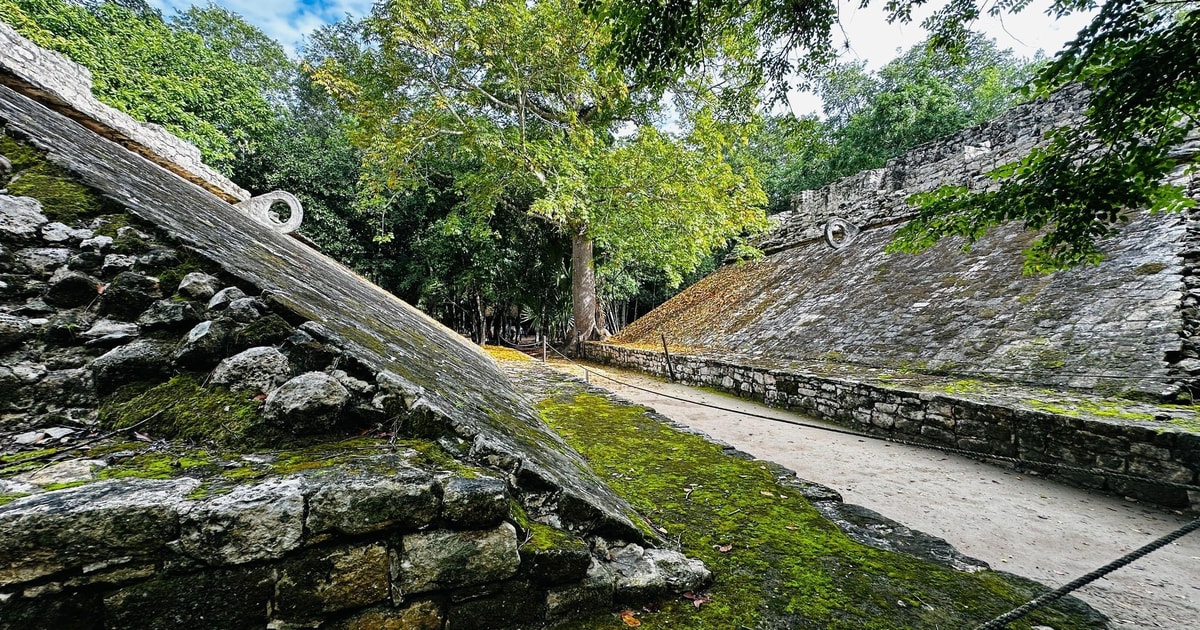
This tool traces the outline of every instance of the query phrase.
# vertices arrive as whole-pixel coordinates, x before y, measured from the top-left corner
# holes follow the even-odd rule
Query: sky
[[[243,16],[247,21],[281,43],[290,54],[302,47],[305,36],[320,26],[337,20],[348,14],[361,17],[369,11],[374,0],[214,0],[217,4]],[[839,21],[851,46],[843,54],[843,60],[866,60],[868,69],[877,69],[924,38],[926,33],[918,24],[931,10],[930,4],[914,10],[914,22],[904,25],[885,23],[882,0],[875,0],[865,9],[858,9],[859,0],[839,0]],[[1090,19],[1090,14],[1076,14],[1056,21],[1044,13],[1051,0],[1034,0],[1022,13],[996,18],[984,16],[972,27],[995,39],[1001,48],[1011,48],[1020,56],[1031,57],[1039,50],[1051,55],[1069,41]],[[812,94],[795,93],[789,99],[792,111],[797,114],[819,112],[821,99]],[[167,17],[194,4],[206,4],[208,0],[149,0],[150,4],[160,9]],[[840,33],[835,33],[835,42],[842,38]],[[936,1],[931,4],[936,7],[945,3]]]

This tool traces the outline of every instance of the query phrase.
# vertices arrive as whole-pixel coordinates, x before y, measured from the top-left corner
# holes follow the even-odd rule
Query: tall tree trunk
[[[572,301],[574,324],[574,334],[573,341],[577,344],[600,337],[596,326],[597,313],[596,287],[593,256],[593,243],[584,226],[578,229],[572,236]]]

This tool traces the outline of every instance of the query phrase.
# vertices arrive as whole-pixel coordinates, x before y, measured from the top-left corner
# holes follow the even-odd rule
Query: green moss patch
[[[706,595],[711,599],[698,608],[689,600],[670,601],[658,612],[641,615],[642,627],[726,630],[732,628],[961,628],[976,626],[1036,596],[1038,587],[992,572],[966,574],[900,554],[885,552],[855,542],[819,513],[794,489],[777,483],[773,469],[762,462],[728,457],[717,444],[659,423],[643,408],[617,404],[604,397],[588,393],[565,393],[538,404],[546,421],[591,462],[595,471],[638,509],[664,538],[678,542],[684,552],[705,562],[717,579]],[[1020,629],[1040,624],[1062,629],[1097,627],[1096,622],[1059,610],[1048,610],[1009,626]],[[577,629],[619,626],[609,614],[564,623],[561,628]]]
[[[152,419],[138,430],[154,437],[176,440],[207,441],[231,445],[252,445],[265,443],[270,436],[263,425],[260,409],[262,403],[246,392],[234,393],[220,387],[202,387],[192,374],[175,376],[167,382],[148,387],[144,384],[133,384],[122,387],[101,405],[100,419],[105,428],[116,429],[130,427],[148,418]]]
[[[46,161],[41,152],[22,144],[7,136],[0,135],[0,155],[6,156],[13,164],[14,175],[6,187],[10,195],[32,197],[41,202],[44,214],[53,221],[71,224],[83,219],[88,219],[113,207],[110,202],[78,182],[64,170]]]

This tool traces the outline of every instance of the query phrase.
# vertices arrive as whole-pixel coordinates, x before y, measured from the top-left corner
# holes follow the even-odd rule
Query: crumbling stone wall
[[[1038,276],[1022,276],[1022,252],[1036,236],[1015,225],[996,227],[965,253],[960,239],[947,239],[919,255],[884,253],[894,233],[913,213],[905,201],[910,195],[948,183],[980,189],[993,184],[985,173],[1024,154],[1052,126],[1070,123],[1078,114],[1078,93],[1064,92],[1050,100],[1021,105],[992,122],[918,147],[875,171],[867,171],[798,196],[793,211],[778,218],[778,226],[759,242],[769,256],[761,261],[727,265],[614,336],[612,343],[630,345],[658,344],[661,333],[674,345],[780,360],[824,360],[1082,389],[1104,394],[1137,394],[1155,397],[1186,397],[1200,389],[1200,357],[1191,340],[1197,322],[1195,264],[1198,232],[1191,215],[1132,213],[1132,220],[1100,245],[1106,259],[1100,264]],[[833,247],[824,238],[825,228],[834,217],[847,222],[850,236]],[[1180,169],[1172,181],[1197,191],[1196,176]],[[1200,144],[1198,137],[1177,151],[1181,160],[1191,159]]]
[[[659,541],[642,519],[548,428],[492,361],[470,343],[314,250],[258,222],[222,200],[60,113],[68,104],[21,84],[0,65],[0,323],[0,628],[167,628],[314,627],[511,628],[698,587],[710,577],[702,564],[653,545]]]
[[[908,389],[854,374],[822,375],[816,368],[767,366],[750,358],[717,357],[671,352],[674,377],[680,382],[719,389],[833,422],[861,431],[900,439],[937,444],[979,453],[1068,464],[1078,467],[1139,476],[1192,485],[1200,485],[1200,434],[1165,423],[1101,417],[1074,417],[1030,406],[1029,401],[977,398],[934,389]],[[1080,473],[1057,473],[1055,477],[1071,483],[1176,508],[1200,505],[1200,496],[1190,496],[1186,490]],[[586,345],[586,357],[603,363],[630,368],[665,377],[670,373],[663,352],[593,342]]]

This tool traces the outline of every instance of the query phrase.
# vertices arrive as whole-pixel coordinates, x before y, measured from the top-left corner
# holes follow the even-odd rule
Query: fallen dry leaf
[[[722,553],[727,553],[731,551],[733,547],[732,543],[718,546],[718,551]]]
[[[765,491],[760,491],[761,495],[774,498],[775,496],[776,495],[771,492]]]
[[[635,618],[633,611],[626,610],[619,613],[620,618],[628,627],[637,627],[641,625],[641,621]]]

